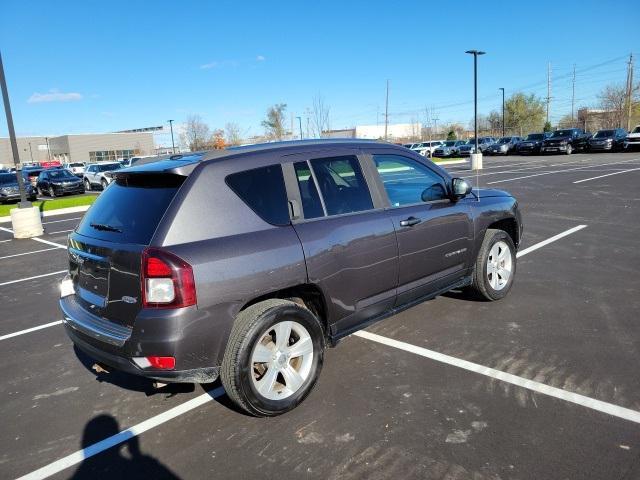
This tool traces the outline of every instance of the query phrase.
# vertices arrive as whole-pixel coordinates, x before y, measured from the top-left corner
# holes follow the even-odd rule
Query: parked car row
[[[508,136],[497,138],[488,136],[478,138],[478,151],[484,155],[533,154],[561,153],[568,154],[578,151],[620,151],[640,148],[640,125],[635,127],[631,133],[622,128],[606,129],[600,130],[593,134],[580,128],[561,129],[551,132],[530,133],[524,138],[517,136]],[[459,140],[427,142],[403,145],[425,156],[437,158],[458,157],[468,156],[476,152],[476,142],[474,137],[466,141]]]

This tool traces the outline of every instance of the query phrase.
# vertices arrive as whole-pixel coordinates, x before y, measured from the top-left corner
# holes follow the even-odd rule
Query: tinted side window
[[[311,163],[325,206],[328,215],[335,215],[368,210],[373,208],[372,200],[356,156],[342,156],[337,157],[314,159]]]
[[[300,192],[304,217],[306,219],[316,218],[324,216],[324,212],[318,192],[308,164],[307,162],[296,162],[294,165],[297,181]]]
[[[381,178],[392,207],[398,207],[422,202],[448,199],[443,179],[427,167],[412,159],[396,155],[373,155],[374,162]]]
[[[290,223],[288,203],[281,165],[272,165],[229,175],[225,180],[228,185],[248,206],[266,222],[276,225],[285,225]]]

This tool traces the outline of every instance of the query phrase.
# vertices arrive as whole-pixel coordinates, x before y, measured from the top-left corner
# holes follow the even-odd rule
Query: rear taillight
[[[143,307],[148,308],[177,308],[191,306],[197,304],[195,284],[192,267],[186,262],[174,254],[158,248],[151,247],[144,250],[142,255],[141,284]]]

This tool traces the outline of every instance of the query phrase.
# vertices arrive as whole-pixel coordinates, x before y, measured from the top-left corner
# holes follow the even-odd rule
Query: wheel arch
[[[325,337],[329,335],[329,321],[327,313],[327,306],[324,294],[317,285],[306,283],[284,288],[261,295],[248,301],[241,307],[239,311],[243,311],[250,306],[268,299],[277,299],[290,300],[305,307],[313,313],[320,321],[324,329]]]
[[[518,247],[520,241],[519,234],[518,224],[515,218],[505,218],[494,222],[487,226],[487,229],[493,229],[502,230],[506,232],[510,236],[513,241],[515,246]]]

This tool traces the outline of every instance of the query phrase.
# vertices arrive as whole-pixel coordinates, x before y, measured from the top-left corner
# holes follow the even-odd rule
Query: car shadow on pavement
[[[473,292],[466,289],[454,289],[442,294],[441,296],[452,299],[480,303],[486,303],[491,302],[483,297],[479,295],[474,294]]]
[[[143,454],[140,449],[139,437],[131,435],[131,438],[89,458],[85,458],[70,478],[76,480],[90,479],[94,480],[104,478],[115,479],[138,479],[142,478],[157,479],[179,479],[179,477],[155,458],[149,455]],[[82,438],[82,448],[86,449],[119,433],[120,428],[117,422],[112,416],[103,414],[93,418],[85,426]]]
[[[112,370],[108,367],[104,367],[105,371],[97,372],[94,368],[96,361],[74,346],[74,351],[77,357],[86,369],[95,375],[97,382],[106,382],[131,391],[142,392],[148,396],[155,395],[165,395],[169,398],[181,393],[189,393],[195,391],[195,385],[188,383],[170,383],[163,387],[159,388],[154,387],[152,380],[143,377],[130,374],[116,370]]]

